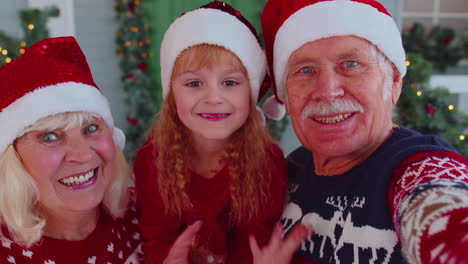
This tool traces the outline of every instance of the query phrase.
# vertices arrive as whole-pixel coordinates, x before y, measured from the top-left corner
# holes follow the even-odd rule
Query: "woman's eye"
[[[310,74],[308,73],[313,73],[313,71],[311,67],[304,67],[299,70],[301,73]]]
[[[358,64],[358,62],[353,60],[349,60],[350,61],[346,61],[344,64],[345,67],[348,68],[356,67]]]
[[[44,134],[43,133],[42,138],[41,136],[42,141],[46,142],[50,143],[48,142],[53,142],[57,140],[58,138],[57,134],[56,134],[52,132],[48,132]]]
[[[90,124],[92,125],[89,125],[86,127],[84,132],[87,133],[92,133],[98,130],[98,126],[94,124]]]
[[[226,80],[225,82],[224,80],[224,85],[229,86],[233,86],[239,84],[238,82],[231,80]]]
[[[190,87],[197,87],[201,86],[201,82],[197,81],[191,81],[193,82],[188,82],[186,85]]]

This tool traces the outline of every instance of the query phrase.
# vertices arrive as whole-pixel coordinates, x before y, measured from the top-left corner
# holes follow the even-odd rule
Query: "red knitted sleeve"
[[[393,220],[406,258],[412,263],[468,263],[468,160],[454,152],[438,151],[429,151],[415,154],[407,158],[395,170],[390,184],[388,193],[390,209],[392,210]]]

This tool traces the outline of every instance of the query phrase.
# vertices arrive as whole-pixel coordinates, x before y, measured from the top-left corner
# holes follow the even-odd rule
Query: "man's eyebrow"
[[[292,65],[296,65],[305,64],[315,61],[315,58],[310,56],[305,55],[307,56],[302,56],[299,58],[295,57],[291,60],[290,60],[288,64],[292,66]]]

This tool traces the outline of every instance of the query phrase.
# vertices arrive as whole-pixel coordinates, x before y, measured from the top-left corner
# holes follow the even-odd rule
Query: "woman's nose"
[[[84,163],[88,162],[92,159],[94,150],[93,149],[91,144],[87,141],[83,135],[79,136],[68,137],[67,140],[67,154],[66,152],[67,161],[73,162]]]

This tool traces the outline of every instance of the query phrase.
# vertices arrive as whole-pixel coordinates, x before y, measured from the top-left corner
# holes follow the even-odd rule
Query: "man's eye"
[[[346,68],[350,68],[358,66],[359,63],[358,62],[353,60],[348,60],[350,61],[346,61],[344,64],[344,65]]]
[[[57,134],[56,134],[52,132],[48,132],[44,134],[43,134],[41,138],[43,140],[41,141],[48,142],[53,142],[57,140],[58,138]]]
[[[197,81],[193,81],[186,84],[186,85],[190,87],[197,87],[201,86],[201,82]]]
[[[85,129],[84,132],[87,133],[92,133],[98,130],[98,126],[94,124],[90,124],[92,125],[88,125]]]
[[[224,85],[229,86],[233,86],[239,84],[238,82],[231,80],[226,80],[225,82],[224,80]]]
[[[313,73],[313,71],[311,67],[304,67],[299,70],[301,73],[310,74],[308,73]]]

